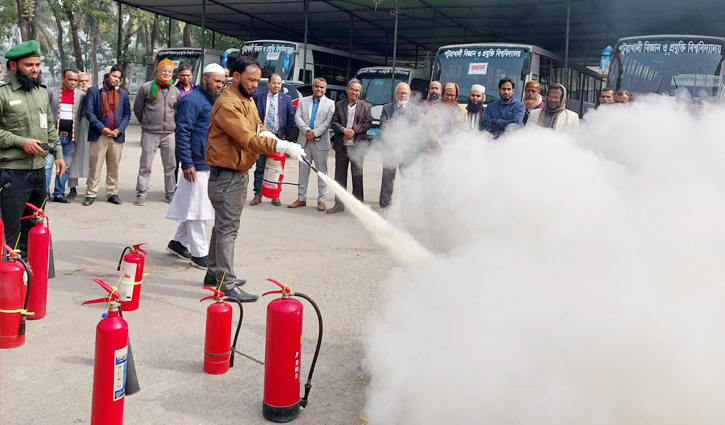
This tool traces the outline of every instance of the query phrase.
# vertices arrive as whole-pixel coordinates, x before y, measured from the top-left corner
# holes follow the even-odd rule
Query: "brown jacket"
[[[269,131],[263,124],[259,117],[257,108],[253,99],[244,97],[239,90],[236,84],[232,84],[222,93],[212,108],[210,124],[208,135],[208,149],[206,155],[206,161],[208,165],[231,169],[242,172],[247,172],[256,162],[260,154],[271,154],[275,152],[275,140],[257,136],[264,131]]]

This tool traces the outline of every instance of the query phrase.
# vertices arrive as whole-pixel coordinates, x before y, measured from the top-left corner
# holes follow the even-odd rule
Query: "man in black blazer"
[[[381,115],[380,122],[381,129],[384,131],[388,123],[393,120],[405,120],[406,125],[414,126],[420,122],[422,113],[419,106],[409,102],[411,91],[410,87],[406,82],[402,82],[397,85],[395,94],[396,98],[396,102],[391,103],[384,105]],[[393,158],[383,158],[383,168],[381,189],[379,203],[381,208],[388,208],[391,202],[397,168],[400,166],[402,175],[406,168],[415,161],[415,154],[405,161],[394,157],[396,155],[389,155]]]
[[[336,152],[335,179],[342,187],[347,188],[347,180],[348,166],[351,166],[353,186],[353,195],[362,202],[364,198],[363,183],[363,171],[364,149],[367,145],[367,132],[372,124],[372,116],[371,105],[364,101],[358,101],[363,86],[358,79],[352,79],[347,85],[347,99],[336,102],[331,128],[335,133],[334,137],[333,148]],[[335,197],[335,206],[327,211],[328,215],[342,212],[346,209],[340,199]]]

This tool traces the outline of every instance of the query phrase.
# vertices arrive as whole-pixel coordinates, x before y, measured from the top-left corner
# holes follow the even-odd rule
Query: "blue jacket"
[[[485,130],[497,135],[503,132],[508,125],[523,126],[523,120],[525,115],[526,109],[525,105],[521,102],[514,99],[508,104],[503,103],[501,99],[489,104],[488,104],[483,114],[481,121],[481,130]],[[498,119],[495,124],[490,123],[492,118]]]
[[[86,116],[89,122],[88,139],[89,142],[94,142],[98,140],[105,126],[106,118],[101,115],[101,90],[97,87],[92,86],[88,90],[85,99]],[[123,89],[118,90],[120,97],[118,106],[115,112],[116,128],[120,130],[120,135],[113,140],[122,144],[125,140],[125,131],[131,116],[131,111],[128,92]],[[102,90],[106,91],[105,86]]]
[[[288,136],[285,138],[290,139],[291,132],[295,125],[295,111],[292,105],[292,101],[290,96],[280,91],[278,95],[278,107],[279,109],[278,116],[280,120],[277,137]],[[268,90],[260,93],[254,93],[253,98],[258,110],[259,116],[263,123],[265,122],[265,118]]]
[[[205,160],[208,143],[207,137],[209,128],[212,105],[200,85],[191,92],[181,98],[177,105],[175,138],[177,159],[181,162],[181,168],[185,170],[193,167],[198,171],[206,171],[211,169]]]

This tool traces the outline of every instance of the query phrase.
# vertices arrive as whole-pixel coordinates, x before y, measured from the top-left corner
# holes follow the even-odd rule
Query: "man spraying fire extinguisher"
[[[279,139],[265,127],[259,117],[256,106],[252,98],[261,77],[261,68],[254,60],[248,57],[238,59],[232,71],[233,83],[223,92],[212,108],[208,138],[208,148],[205,161],[211,166],[208,188],[208,194],[215,212],[215,225],[213,229],[207,262],[208,268],[203,284],[210,286],[220,286],[226,297],[245,302],[257,301],[258,296],[246,293],[240,287],[247,281],[237,278],[233,267],[234,247],[239,228],[242,210],[245,202],[249,178],[248,171],[256,162],[260,154],[285,153],[299,161],[306,155],[300,145]]]

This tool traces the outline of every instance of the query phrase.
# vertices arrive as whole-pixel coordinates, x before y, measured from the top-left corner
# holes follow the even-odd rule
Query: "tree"
[[[25,41],[36,38],[36,16],[39,0],[17,0],[18,19],[18,23],[23,41]]]
[[[183,47],[192,47],[191,30],[191,24],[187,23],[184,24],[183,33]]]
[[[75,57],[76,67],[77,71],[84,71],[84,65],[81,50],[78,29],[75,18],[73,7],[73,0],[63,0],[63,8],[68,19],[70,26],[71,31],[71,35],[73,39],[73,49]]]

